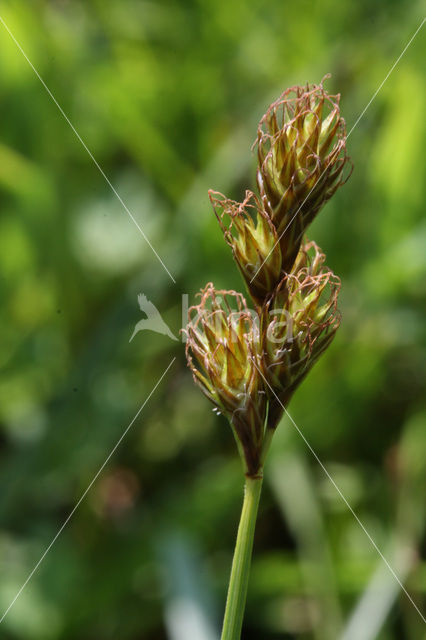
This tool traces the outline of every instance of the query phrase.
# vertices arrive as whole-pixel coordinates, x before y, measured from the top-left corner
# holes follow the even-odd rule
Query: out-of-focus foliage
[[[181,326],[182,293],[193,294],[210,279],[220,288],[243,287],[208,201],[208,187],[239,200],[254,183],[254,157],[249,153],[258,121],[271,100],[293,83],[318,82],[329,71],[328,91],[341,92],[355,172],[315,221],[311,234],[326,252],[328,265],[342,277],[342,325],[332,346],[289,405],[295,421],[421,609],[425,607],[426,565],[424,561],[426,461],[425,351],[426,229],[422,204],[424,192],[425,31],[420,32],[354,130],[352,126],[421,21],[421,3],[404,1],[249,2],[222,0],[151,1],[121,0],[2,0],[1,15],[176,280],[174,285],[5,29],[0,24],[0,363],[0,604],[5,610],[170,362],[175,361],[1,625],[0,636],[10,640],[217,639],[241,500],[242,476],[230,429],[195,388],[186,368],[182,344],[158,333],[141,332],[129,343],[135,323],[142,318],[136,295],[142,291],[157,307],[175,334]],[[257,532],[244,638],[383,639],[418,639],[423,633],[422,621],[291,422],[284,419],[273,444]]]

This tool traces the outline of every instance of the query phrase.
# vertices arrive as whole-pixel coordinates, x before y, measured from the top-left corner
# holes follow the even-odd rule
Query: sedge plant
[[[332,341],[340,322],[336,303],[341,281],[325,265],[325,256],[317,245],[304,236],[307,228],[325,204],[345,181],[346,167],[350,166],[346,151],[346,130],[339,106],[339,95],[329,95],[321,84],[289,88],[268,109],[260,121],[255,144],[257,149],[257,194],[247,189],[243,202],[236,202],[217,192],[209,191],[211,203],[254,307],[250,309],[244,296],[239,292],[218,290],[210,283],[201,291],[199,304],[190,308],[186,336],[187,360],[195,381],[219,412],[228,418],[242,460],[245,477],[244,499],[232,565],[222,631],[222,640],[238,640],[241,635],[257,514],[262,485],[264,463],[274,433],[293,394],[314,364]]]

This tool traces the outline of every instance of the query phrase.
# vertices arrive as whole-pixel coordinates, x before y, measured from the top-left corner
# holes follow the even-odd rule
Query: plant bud
[[[233,291],[216,291],[211,283],[201,292],[201,303],[190,308],[188,314],[189,323],[184,331],[187,337],[186,350],[187,361],[196,383],[217,409],[230,420],[247,475],[254,476],[259,471],[261,464],[261,456],[267,407],[266,395],[258,369],[261,361],[259,331],[242,295]]]
[[[281,250],[276,230],[268,215],[263,209],[258,199],[251,191],[247,190],[243,202],[239,203],[227,198],[218,192],[209,191],[209,196],[226,241],[230,246],[237,264],[252,298],[257,305],[261,305],[282,278],[282,261]]]
[[[257,135],[258,163],[257,181],[264,208],[269,213],[280,240],[284,271],[289,273],[296,257],[305,231],[323,205],[344,181],[343,176],[344,166],[349,160],[346,154],[346,134],[345,123],[340,114],[339,103],[340,95],[328,95],[321,85],[296,86],[286,90],[277,101],[273,103],[260,121]]]
[[[325,257],[314,242],[307,242],[300,250],[292,273],[284,278],[262,310],[261,327],[261,336],[263,348],[263,368],[269,383],[279,400],[269,391],[270,401],[268,427],[275,428],[282,414],[283,409],[281,405],[287,406],[291,396],[322,353],[331,342],[340,323],[340,318],[337,308],[337,298],[341,281],[323,265]]]

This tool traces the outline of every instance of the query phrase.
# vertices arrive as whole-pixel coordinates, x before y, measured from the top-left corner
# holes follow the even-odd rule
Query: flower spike
[[[324,264],[325,256],[314,242],[306,242],[300,249],[293,272],[283,279],[263,309],[261,324],[264,369],[271,389],[268,427],[275,428],[282,414],[282,405],[287,406],[294,392],[325,349],[329,346],[340,324],[340,315],[337,310],[337,298],[340,287],[340,280]]]
[[[201,293],[201,303],[190,308],[188,313],[189,321],[185,331],[187,337],[186,352],[188,363],[196,383],[217,409],[229,419],[248,475],[253,476],[258,472],[260,465],[267,408],[266,395],[258,369],[261,364],[261,358],[258,327],[241,294],[233,291],[216,290],[210,282]]]
[[[341,281],[324,265],[325,256],[314,242],[303,241],[305,231],[325,203],[345,181],[344,172],[347,165],[345,122],[340,114],[339,95],[329,95],[321,84],[289,88],[269,108],[259,123],[257,141],[259,197],[248,189],[242,202],[236,202],[215,191],[209,191],[209,197],[223,233],[255,306],[255,312],[250,312],[242,295],[233,291],[218,291],[210,284],[201,292],[201,303],[190,309],[187,330],[187,359],[195,381],[219,411],[229,418],[248,475],[256,474],[262,466],[271,435],[295,390],[334,337],[340,322],[336,304]]]
[[[257,181],[265,211],[269,214],[277,231],[284,260],[284,271],[289,272],[297,255],[304,233],[321,208],[347,178],[343,178],[344,168],[349,160],[346,154],[346,131],[344,119],[340,115],[339,101],[341,95],[328,95],[321,82],[319,85],[308,85],[304,88],[298,86],[287,89],[276,102],[271,105],[259,124],[257,139],[258,164]]]
[[[251,296],[257,305],[261,305],[272,290],[277,286],[282,276],[282,256],[277,233],[273,224],[267,213],[263,210],[261,202],[251,191],[247,190],[244,201],[240,203],[234,201],[217,192],[209,191],[209,196],[226,241],[231,247],[233,255]]]

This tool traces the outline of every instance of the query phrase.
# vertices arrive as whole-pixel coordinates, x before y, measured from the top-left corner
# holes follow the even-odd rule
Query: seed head
[[[271,105],[259,124],[257,139],[258,159],[257,181],[264,208],[268,212],[277,231],[284,261],[284,271],[289,272],[296,258],[305,231],[323,205],[335,192],[344,181],[343,176],[344,167],[347,163],[345,122],[340,115],[339,103],[340,95],[329,95],[321,85],[296,86],[288,89]]]
[[[340,316],[337,310],[337,298],[340,287],[340,281],[327,267],[323,266],[325,256],[314,242],[308,242],[301,247],[292,272],[282,280],[262,311],[261,324],[261,334],[263,353],[263,366],[270,386],[269,390],[270,402],[268,423],[270,427],[275,427],[282,413],[281,403],[286,407],[295,390],[323,352],[330,344],[340,323]],[[271,387],[275,393],[270,392]]]
[[[233,291],[216,291],[210,282],[202,292],[200,304],[190,308],[186,349],[187,360],[195,381],[210,400],[230,421],[248,476],[260,474],[273,431],[297,387],[332,340],[341,320],[336,307],[340,281],[324,264],[325,256],[314,242],[302,241],[305,231],[321,208],[344,181],[343,174],[347,164],[345,123],[339,111],[339,95],[329,95],[321,84],[289,88],[271,105],[259,124],[257,139],[258,163],[257,180],[260,198],[247,189],[243,203],[236,202],[213,190],[208,193],[224,235],[256,307],[251,313],[243,296]]]
[[[245,282],[250,295],[257,305],[261,305],[269,294],[278,284],[282,276],[282,258],[281,251],[276,230],[268,214],[264,211],[260,201],[251,191],[247,190],[243,202],[239,203],[227,198],[218,192],[209,191],[209,196],[226,241],[231,247],[233,255]]]
[[[266,396],[258,369],[261,364],[259,331],[242,295],[233,291],[216,291],[210,282],[201,293],[201,303],[190,308],[188,314],[189,322],[185,331],[187,337],[186,350],[187,361],[196,383],[217,409],[229,419],[248,475],[255,475],[259,469],[267,407]]]

